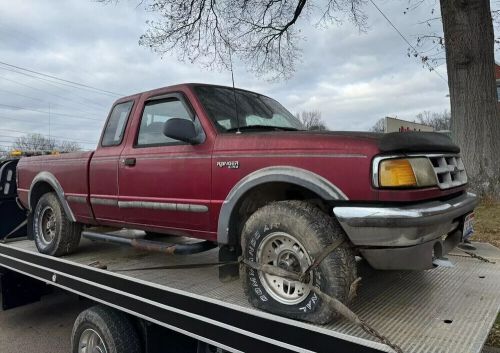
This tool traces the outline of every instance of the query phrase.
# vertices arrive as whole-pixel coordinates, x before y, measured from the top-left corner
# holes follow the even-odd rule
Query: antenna
[[[234,75],[232,61],[231,48],[228,44],[229,55],[230,61],[230,66],[232,82],[233,94],[235,110],[236,115],[236,119],[237,129],[236,134],[241,134],[240,127],[240,123],[239,118],[237,101],[236,94],[234,79]]]

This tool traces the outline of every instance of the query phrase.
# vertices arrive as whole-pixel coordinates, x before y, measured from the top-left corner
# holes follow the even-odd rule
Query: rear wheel
[[[67,217],[55,193],[46,193],[39,199],[34,211],[33,220],[33,232],[36,245],[39,252],[50,255],[58,256],[71,253],[78,247],[81,234],[81,225],[70,221]]]
[[[324,249],[339,239],[345,239],[345,234],[338,223],[319,209],[305,202],[299,201],[282,201],[270,204],[261,208],[250,217],[244,227],[242,234],[242,248],[245,258],[258,263],[276,266],[291,271],[304,272]],[[356,265],[353,251],[345,246],[340,246],[330,254],[312,274],[308,283],[288,280],[248,268],[243,271],[243,283],[246,294],[251,304],[260,309],[301,320],[323,324],[332,320],[337,315],[310,289],[311,285],[347,304],[350,287],[356,276]]]

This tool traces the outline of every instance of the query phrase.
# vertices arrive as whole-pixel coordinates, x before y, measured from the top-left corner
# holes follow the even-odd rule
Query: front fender
[[[318,195],[325,200],[348,200],[347,196],[336,186],[321,176],[307,170],[290,166],[275,166],[265,168],[255,171],[241,179],[231,190],[222,205],[218,221],[217,239],[219,244],[226,244],[230,243],[229,227],[231,216],[235,207],[240,199],[250,190],[259,185],[271,182],[281,182],[298,185],[305,188]]]

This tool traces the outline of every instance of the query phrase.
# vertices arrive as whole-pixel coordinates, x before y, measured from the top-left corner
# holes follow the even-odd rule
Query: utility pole
[[[49,138],[49,142],[51,138],[51,105],[49,101],[49,110],[48,108],[49,116],[49,122],[48,126],[49,132],[48,134]]]

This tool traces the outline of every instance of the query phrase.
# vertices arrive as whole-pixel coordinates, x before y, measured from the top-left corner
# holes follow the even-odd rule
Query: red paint
[[[22,203],[27,207],[28,191],[33,179],[40,171],[48,171],[57,178],[66,195],[86,197],[86,203],[69,202],[70,206],[78,222],[152,230],[176,231],[196,237],[215,240],[220,209],[230,190],[245,176],[257,170],[270,166],[292,166],[314,172],[338,187],[351,201],[364,202],[403,202],[428,200],[461,191],[464,187],[443,191],[436,187],[419,190],[378,190],[372,187],[371,165],[373,157],[378,154],[378,136],[365,133],[321,132],[245,132],[241,134],[219,134],[198,100],[190,85],[178,85],[155,90],[120,99],[117,103],[133,100],[134,106],[129,118],[121,145],[112,147],[98,147],[95,152],[75,153],[61,155],[23,158],[18,165],[19,183],[19,196]],[[194,110],[206,135],[206,140],[201,144],[135,148],[134,144],[144,104],[148,98],[171,92],[181,92]],[[99,198],[114,201],[141,201],[203,205],[208,207],[209,212],[202,213],[134,208],[120,208],[115,205],[91,205],[90,198]],[[217,167],[218,161],[239,161],[239,168],[235,169]],[[136,166],[126,166],[121,163],[123,158],[136,158]]]

